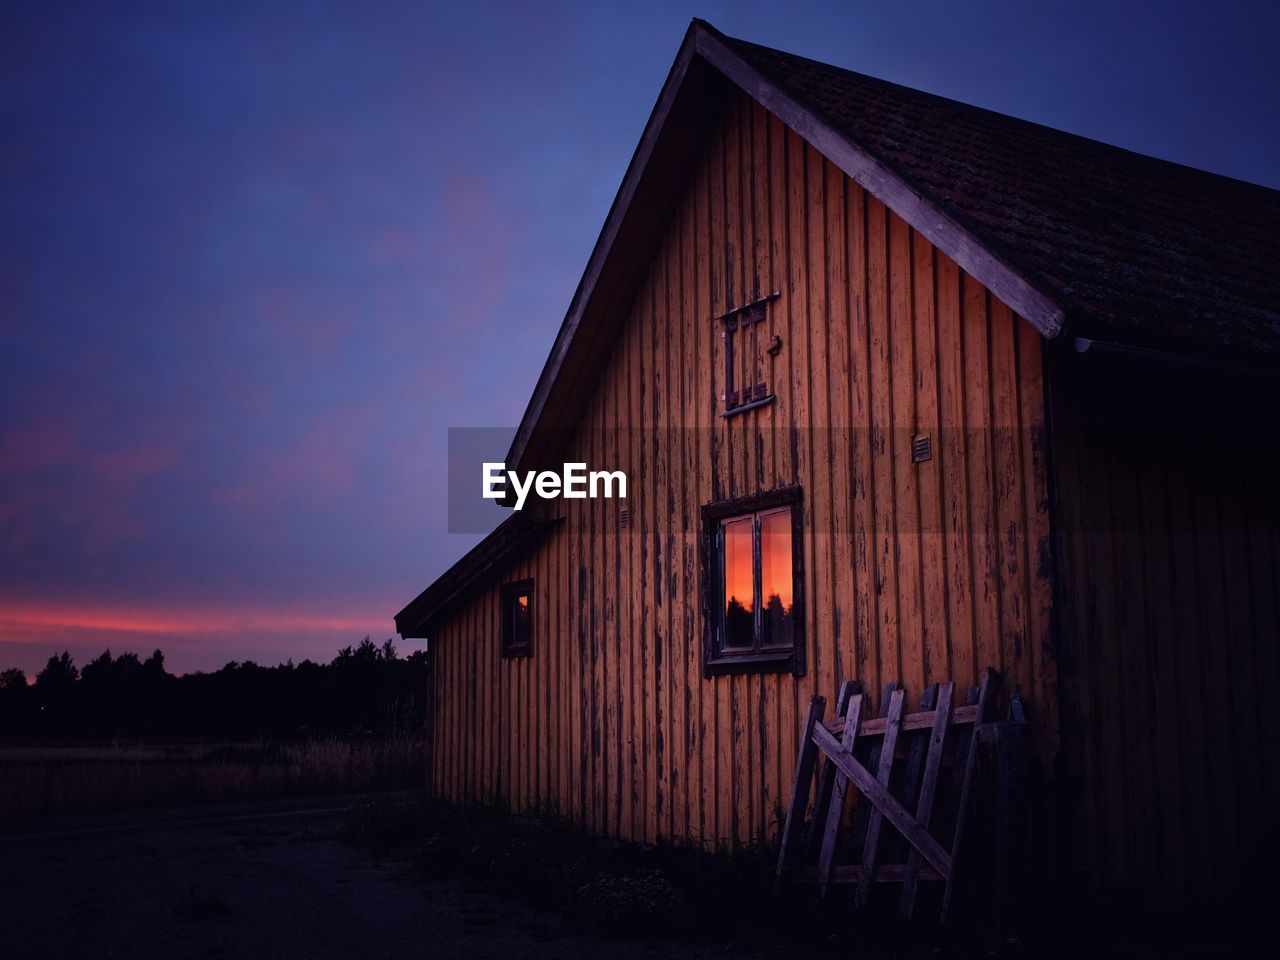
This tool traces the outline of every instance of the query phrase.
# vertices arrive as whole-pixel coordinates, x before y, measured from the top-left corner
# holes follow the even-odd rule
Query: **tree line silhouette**
[[[0,671],[0,737],[25,739],[131,737],[143,739],[196,738],[270,738],[419,736],[424,729],[428,662],[423,650],[402,658],[391,639],[380,645],[365,637],[359,644],[342,648],[328,664],[306,661],[270,666],[233,660],[217,671],[174,675],[167,672],[160,649],[144,660],[130,651],[114,656],[108,650],[78,669],[68,651],[52,657],[30,685],[22,669]]]
[[[766,647],[791,644],[792,640],[792,606],[785,606],[778,593],[770,593],[763,610],[761,645]],[[727,647],[736,648],[752,647],[754,640],[754,615],[751,609],[745,606],[735,595],[730,597],[725,610],[725,643]]]

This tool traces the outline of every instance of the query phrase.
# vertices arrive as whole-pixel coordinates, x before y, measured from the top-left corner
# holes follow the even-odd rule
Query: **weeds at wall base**
[[[371,797],[353,806],[341,830],[342,839],[380,854],[407,857],[430,879],[458,881],[473,891],[497,894],[558,915],[562,934],[589,933],[625,940],[678,940],[752,949],[768,956],[916,957],[936,956],[944,945],[937,929],[906,926],[890,911],[872,910],[854,915],[845,891],[823,902],[809,887],[785,887],[779,895],[773,889],[776,849],[762,841],[731,851],[712,852],[668,845],[643,846],[593,838],[555,815],[518,816],[497,808],[460,806],[439,801],[392,805]]]

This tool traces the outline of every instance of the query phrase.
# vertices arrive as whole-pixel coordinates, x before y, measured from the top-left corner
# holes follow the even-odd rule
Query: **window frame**
[[[500,589],[500,652],[503,659],[527,658],[533,656],[534,636],[534,580],[530,578],[503,584]],[[512,604],[515,598],[521,596],[527,596],[529,614],[528,637],[527,642],[520,644],[514,642],[513,635],[515,627]]]
[[[806,666],[803,549],[803,496],[800,486],[789,486],[762,493],[707,504],[702,507],[701,563],[703,622],[703,678],[727,674],[775,672],[789,672],[798,677],[804,675]],[[753,596],[756,650],[750,653],[725,653],[723,649],[723,555],[719,533],[722,523],[740,517],[752,516],[753,584],[758,594],[760,576],[759,515],[785,507],[791,511],[793,601],[792,606],[792,642],[789,650],[760,651],[760,600]]]
[[[769,388],[767,379],[751,383],[738,383],[739,375],[746,381],[747,366],[739,360],[739,353],[746,355],[746,333],[750,328],[757,334],[753,342],[756,349],[758,363],[764,363],[759,343],[760,333],[754,329],[768,319],[768,305],[781,296],[779,292],[774,292],[732,309],[716,318],[721,327],[724,362],[720,417],[727,418],[770,404],[775,400],[775,395]],[[735,349],[735,335],[738,335],[739,346]],[[764,371],[755,368],[758,375],[764,375]]]

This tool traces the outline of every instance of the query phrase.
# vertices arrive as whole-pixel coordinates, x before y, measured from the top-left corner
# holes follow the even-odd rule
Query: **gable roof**
[[[507,455],[507,463],[524,470],[549,457],[571,427],[611,343],[645,248],[656,232],[663,192],[691,165],[688,134],[718,87],[745,90],[1049,338],[1063,333],[1183,354],[1280,357],[1280,191],[1189,168],[723,35],[705,21],[693,20],[654,108]]]
[[[693,20],[674,61],[549,354],[505,461],[511,469],[528,470],[548,463],[567,440],[608,355],[677,192],[696,159],[699,135],[729,92],[746,91],[1046,336],[1072,335],[1172,353],[1277,359],[1280,347],[1280,192],[1154,158],[726,36],[704,21]],[[515,514],[396,616],[399,631],[418,630],[527,539],[530,528]]]

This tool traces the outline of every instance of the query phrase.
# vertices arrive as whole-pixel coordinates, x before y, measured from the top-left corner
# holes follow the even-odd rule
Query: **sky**
[[[214,3],[5,3],[0,10],[0,664],[35,673],[54,650],[69,649],[80,664],[103,649],[165,652],[170,671],[215,669],[229,660],[325,659],[364,636],[391,637],[395,613],[480,537],[447,532],[447,428],[516,426],[690,17],[702,16],[727,33],[1215,172],[1280,188],[1280,12],[1272,4],[859,2],[813,3],[238,3]]]

